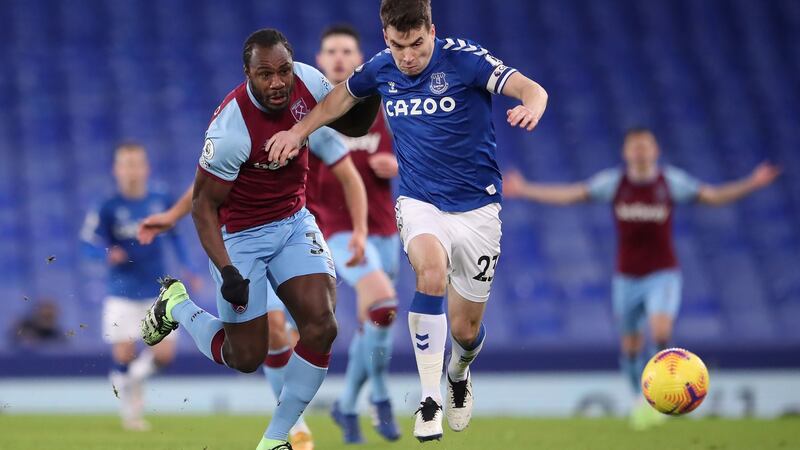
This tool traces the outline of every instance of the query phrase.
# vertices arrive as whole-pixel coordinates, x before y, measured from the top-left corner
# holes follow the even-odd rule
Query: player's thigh
[[[617,324],[619,331],[623,336],[636,335],[641,334],[644,326],[645,312],[644,299],[641,281],[637,278],[616,274],[612,281],[612,306],[615,320]]]
[[[367,240],[365,247],[365,258],[362,263],[352,267],[348,267],[346,263],[354,256],[348,247],[352,236],[352,232],[339,232],[326,239],[335,265],[337,277],[341,278],[350,286],[355,287],[361,279],[371,273],[382,270],[380,255],[371,241]]]
[[[335,319],[333,315],[335,304],[335,281],[336,277],[333,260],[329,249],[312,215],[303,209],[303,213],[297,216],[283,246],[270,260],[268,273],[278,295],[295,321],[302,337],[307,325],[323,329],[318,331],[325,336],[330,332],[329,327],[335,328]]]
[[[154,299],[133,299],[122,297],[110,296],[104,299],[101,315],[103,340],[113,346],[121,344],[127,348],[141,341],[141,321],[145,316]],[[173,340],[177,338],[177,333],[170,333],[166,339]]]
[[[500,204],[493,203],[469,212],[461,213],[453,217],[453,223],[449,226],[456,227],[453,232],[458,237],[453,242],[453,248],[451,266],[450,284],[461,297],[469,301],[481,303],[488,300],[500,255],[500,243],[502,234],[499,216]]]
[[[448,218],[433,205],[406,197],[400,197],[396,204],[396,216],[401,242],[411,264],[419,278],[421,272],[427,270],[443,272],[445,276],[451,259],[452,239],[446,222]],[[444,283],[444,276],[441,281]]]
[[[295,300],[288,298],[280,287],[290,279],[307,275],[325,274],[336,279],[335,266],[327,243],[321,233],[313,216],[307,210],[302,209],[287,223],[282,231],[285,237],[280,247],[267,261],[267,274],[273,287],[295,320],[299,320],[288,303]]]
[[[451,333],[456,340],[464,345],[474,342],[478,335],[480,330],[480,326],[485,312],[487,302],[477,302],[466,299],[453,288],[448,290],[448,320],[450,325]]]
[[[658,272],[648,276],[644,279],[642,288],[645,292],[645,305],[648,317],[659,316],[673,318],[676,316],[680,307],[682,286],[682,276],[680,272],[676,270],[667,270]]]
[[[249,290],[248,303],[243,306],[234,305],[224,299],[221,293],[221,287],[223,282],[220,272],[214,264],[209,261],[209,268],[215,284],[216,303],[219,317],[224,323],[241,323],[248,322],[267,313],[270,285],[267,273],[267,265],[266,261],[270,255],[267,242],[272,238],[266,232],[258,230],[249,230],[225,237],[225,243],[232,265],[236,267],[245,279],[249,279]]]

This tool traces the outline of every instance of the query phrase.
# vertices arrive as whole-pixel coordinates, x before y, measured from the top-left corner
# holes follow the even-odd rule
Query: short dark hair
[[[430,0],[382,0],[380,10],[382,25],[384,29],[391,26],[404,33],[424,25],[429,30],[432,24]]]
[[[627,129],[624,134],[624,139],[627,139],[632,136],[643,134],[654,134],[650,128],[643,126],[634,126]]]
[[[114,155],[115,157],[121,153],[128,151],[141,151],[147,153],[143,144],[137,141],[129,140],[119,142],[114,149]]]
[[[286,37],[281,32],[276,29],[269,28],[265,28],[256,31],[251,34],[244,43],[243,54],[243,62],[245,67],[249,67],[249,62],[252,56],[253,47],[256,45],[266,48],[271,48],[281,43],[287,50],[290,56],[293,56],[293,50]]]
[[[360,47],[361,40],[360,35],[356,29],[352,26],[348,24],[337,24],[327,27],[322,33],[320,38],[320,42],[324,41],[327,37],[331,36],[340,35],[344,35],[352,37]]]

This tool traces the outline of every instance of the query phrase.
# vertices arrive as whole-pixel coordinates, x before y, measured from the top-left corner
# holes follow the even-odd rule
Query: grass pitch
[[[340,433],[326,416],[311,416],[308,421],[314,432],[317,450],[354,449],[369,450],[423,448],[427,450],[446,449],[473,450],[496,449],[556,449],[560,450],[583,449],[700,449],[704,450],[757,449],[800,449],[800,419],[761,420],[675,419],[660,428],[642,432],[631,432],[623,419],[537,419],[475,418],[465,432],[455,433],[445,428],[444,441],[420,444],[411,437],[411,420],[402,420],[404,437],[397,443],[384,443],[364,420],[363,429],[367,445],[348,447],[341,444]],[[267,418],[251,416],[158,416],[149,418],[153,431],[139,433],[122,431],[115,416],[0,415],[0,449],[17,450],[49,449],[70,450],[122,450],[135,449],[158,450],[205,450],[254,449],[267,422]]]

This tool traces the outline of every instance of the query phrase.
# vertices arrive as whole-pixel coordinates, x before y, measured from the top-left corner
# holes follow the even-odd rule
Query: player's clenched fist
[[[249,279],[245,279],[233,265],[227,265],[221,270],[221,274],[223,281],[220,291],[224,299],[233,305],[242,306],[248,304],[249,290]]]
[[[265,151],[268,153],[270,162],[278,162],[281,166],[285,165],[287,161],[297,156],[305,138],[296,133],[291,129],[287,131],[280,131],[272,136],[265,147]]]

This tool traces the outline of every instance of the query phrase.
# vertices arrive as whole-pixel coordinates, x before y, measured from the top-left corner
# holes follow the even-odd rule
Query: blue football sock
[[[175,305],[171,312],[172,316],[190,335],[194,341],[198,349],[208,358],[220,364],[224,364],[222,353],[222,346],[224,339],[223,323],[218,319],[187,299],[187,300]]]
[[[357,401],[360,392],[367,379],[368,375],[365,365],[365,357],[366,351],[363,344],[364,340],[364,336],[363,331],[357,330],[353,336],[349,347],[348,356],[348,361],[345,376],[345,387],[339,399],[339,406],[341,411],[346,414],[355,414]]]
[[[276,402],[279,398],[284,385],[285,378],[286,366],[291,355],[291,348],[287,347],[279,350],[269,350],[268,355],[262,368],[275,396]]]
[[[299,342],[286,367],[285,381],[278,405],[271,421],[263,436],[267,439],[286,441],[291,427],[296,423],[308,404],[314,397],[326,376],[330,354],[323,355],[307,349]]]
[[[111,371],[113,372],[117,372],[121,374],[127,374],[127,373],[129,369],[129,364],[125,363],[122,363],[114,361],[112,365],[112,367]]]
[[[370,399],[373,403],[387,400],[389,396],[387,384],[387,374],[391,357],[392,345],[392,339],[391,326],[378,326],[368,321],[364,324],[363,343],[364,350],[361,354],[371,385],[371,394]]]
[[[641,392],[641,384],[640,386],[642,372],[646,363],[644,355],[641,352],[634,355],[622,354],[620,357],[620,365],[623,375],[630,384],[633,391],[636,395]]]

